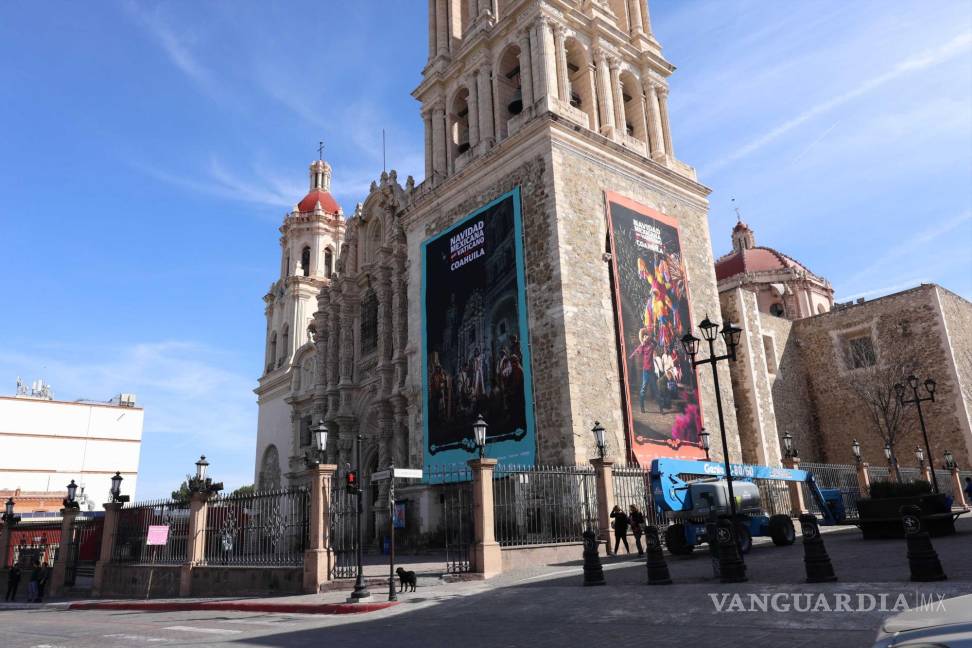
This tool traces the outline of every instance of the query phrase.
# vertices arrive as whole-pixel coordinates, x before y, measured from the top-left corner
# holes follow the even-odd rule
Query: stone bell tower
[[[317,307],[317,297],[322,287],[328,284],[334,272],[345,228],[343,211],[330,192],[331,168],[326,161],[319,159],[309,165],[309,191],[285,216],[281,227],[279,275],[264,297],[266,321],[266,338],[264,370],[256,390],[259,408],[255,482],[258,486],[277,487],[291,467],[291,460],[300,457],[310,424],[310,403],[314,382],[314,346],[308,331]]]
[[[425,180],[410,192],[409,205],[402,217],[409,244],[409,286],[422,286],[422,243],[497,198],[519,187],[532,376],[537,462],[556,464],[584,463],[595,453],[590,428],[596,418],[608,429],[608,452],[622,459],[632,444],[626,411],[631,397],[621,385],[620,352],[606,218],[607,195],[620,196],[676,224],[682,244],[676,260],[683,267],[691,314],[696,318],[720,311],[707,218],[709,189],[698,183],[695,170],[675,157],[668,107],[669,79],[674,70],[654,36],[646,0],[429,0],[428,60],[413,96],[420,102],[425,135]],[[412,429],[410,443],[414,457],[422,451],[422,330],[409,326]],[[739,449],[728,369],[722,365],[721,385],[730,449]],[[698,374],[698,402],[711,432],[716,409],[712,376]],[[423,308],[418,292],[409,298],[409,322],[420,322]]]

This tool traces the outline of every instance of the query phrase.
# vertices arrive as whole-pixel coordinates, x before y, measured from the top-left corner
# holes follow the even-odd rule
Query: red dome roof
[[[717,260],[715,266],[717,280],[721,280],[745,273],[770,271],[794,268],[806,270],[804,266],[793,259],[771,248],[763,247],[754,247],[731,253]]]
[[[321,189],[312,189],[298,204],[297,208],[299,212],[304,213],[313,212],[317,203],[320,202],[321,206],[326,213],[333,214],[338,214],[340,210],[338,203],[330,193]]]

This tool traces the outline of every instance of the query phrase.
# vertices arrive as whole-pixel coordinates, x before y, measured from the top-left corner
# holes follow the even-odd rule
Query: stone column
[[[50,597],[60,596],[64,593],[65,585],[67,564],[73,541],[74,518],[80,513],[79,509],[63,508],[60,512],[62,516],[62,522],[60,534],[60,547],[51,574]]]
[[[493,97],[492,92],[491,69],[487,63],[479,69],[477,81],[478,83],[479,125],[479,134],[482,142],[486,143],[487,147],[492,146],[494,139]]]
[[[620,60],[612,56],[608,61],[610,68],[610,81],[613,94],[613,101],[615,117],[615,125],[618,135],[618,139],[624,139],[619,136],[627,133],[622,84],[620,78]]]
[[[611,554],[610,517],[610,512],[614,505],[613,478],[613,466],[614,460],[609,458],[596,458],[591,460],[591,464],[594,466],[596,483],[598,513],[598,539],[606,543],[606,554]]]
[[[933,483],[933,480],[931,472],[931,467],[930,463],[923,465],[921,472],[924,480],[930,484]]]
[[[805,503],[800,482],[792,482],[787,482],[791,504],[791,517],[798,517],[802,514],[808,512]],[[798,470],[800,462],[799,457],[793,457],[789,458],[784,458],[783,463],[784,467],[791,469]]]
[[[539,100],[547,95],[547,85],[545,69],[545,61],[543,57],[542,33],[538,31],[542,28],[541,23],[537,22],[529,28],[527,33],[530,47],[530,64],[535,100]]]
[[[656,85],[653,81],[645,81],[644,86],[646,95],[647,113],[647,120],[650,144],[650,157],[657,162],[663,162],[665,159],[665,151],[662,124]]]
[[[205,560],[205,533],[207,521],[208,504],[209,494],[205,492],[194,492],[190,498],[190,506],[188,524],[187,549],[186,562],[181,565],[180,572],[179,595],[183,597],[191,595],[191,586],[192,570]]]
[[[530,40],[528,32],[525,31],[519,35],[519,43],[520,51],[519,58],[522,101],[524,110],[533,106],[534,102],[533,78],[531,60]]]
[[[425,156],[425,178],[431,178],[433,174],[433,135],[432,116],[431,111],[423,111],[422,116],[424,124],[425,134],[424,140]]]
[[[502,572],[502,554],[499,544],[495,541],[494,526],[493,477],[495,467],[498,462],[496,459],[482,458],[467,462],[473,471],[474,533],[474,544],[472,560],[472,570],[487,579]]]
[[[660,117],[661,121],[665,152],[670,158],[674,158],[674,151],[671,138],[669,117],[668,113],[667,104],[668,88],[664,86],[659,86],[657,90]]]
[[[436,0],[436,14],[435,18],[436,28],[436,41],[437,45],[436,49],[437,55],[447,55],[449,50],[449,40],[448,17],[447,0]]]
[[[615,134],[615,120],[613,95],[606,53],[601,49],[597,49],[594,53],[596,64],[596,91],[598,104],[600,108],[601,122],[599,132],[606,137],[613,138]]]
[[[314,594],[318,593],[322,584],[329,581],[333,563],[333,556],[331,540],[329,533],[330,527],[331,490],[333,477],[337,471],[337,466],[333,464],[319,464],[307,470],[309,484],[310,514],[309,545],[304,555],[303,586],[305,593]]]
[[[445,111],[441,104],[434,106],[432,113],[433,153],[433,170],[436,175],[446,175],[447,171],[447,164],[446,153],[447,147],[445,121]]]
[[[951,478],[953,482],[953,506],[958,506],[962,508],[968,508],[968,503],[965,498],[964,485],[958,467],[956,466],[951,469]]]
[[[565,31],[561,25],[557,24],[554,28],[554,33],[556,40],[556,52],[555,56],[556,60],[556,67],[555,72],[557,80],[557,89],[558,97],[565,102],[569,103],[571,99],[570,93],[569,70],[567,64],[566,49],[565,40],[566,36]],[[546,30],[549,31],[549,23],[545,23],[547,26]]]
[[[432,60],[437,55],[437,37],[436,10],[437,0],[428,0],[428,60]]]
[[[475,148],[479,141],[479,114],[478,91],[478,70],[473,70],[466,78],[466,83],[468,90],[468,98],[467,102],[468,112],[469,134],[469,141],[470,149]]]
[[[857,465],[857,477],[859,488],[859,497],[867,497],[869,494],[870,486],[869,465],[867,462],[858,460]]]
[[[0,531],[0,570],[9,567],[8,558],[10,551],[12,532],[16,525],[12,522],[4,522],[2,525],[2,531]]]
[[[631,35],[634,36],[644,33],[643,27],[642,6],[641,6],[644,0],[627,0],[631,26]]]
[[[99,557],[95,567],[92,591],[92,597],[100,597],[103,587],[105,570],[111,561],[114,550],[119,517],[123,504],[112,502],[103,504],[105,511]]]

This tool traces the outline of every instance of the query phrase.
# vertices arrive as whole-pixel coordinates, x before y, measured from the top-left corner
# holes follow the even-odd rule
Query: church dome
[[[789,269],[807,270],[801,263],[772,248],[766,247],[753,247],[735,251],[722,257],[716,261],[715,268],[717,280],[723,280],[740,274]]]
[[[337,202],[331,193],[320,188],[312,188],[306,196],[298,203],[297,208],[300,213],[308,213],[314,211],[319,201],[324,212],[336,215],[340,212],[340,208]]]

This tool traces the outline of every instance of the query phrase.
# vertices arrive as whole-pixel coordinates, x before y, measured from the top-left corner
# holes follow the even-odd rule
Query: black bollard
[[[584,573],[584,586],[605,585],[606,583],[601,562],[598,551],[599,542],[596,534],[593,530],[589,529],[583,533],[584,543],[583,557],[584,561],[583,569]]]
[[[912,581],[924,582],[937,581],[947,579],[937,554],[932,545],[929,534],[923,527],[921,516],[921,510],[918,506],[910,505],[901,507],[900,511],[907,544],[907,553]]]
[[[720,581],[724,583],[747,582],[746,567],[739,550],[733,526],[733,521],[728,517],[721,517],[716,528],[716,537],[718,546]]]
[[[657,528],[652,525],[648,525],[645,532],[646,553],[647,584],[654,585],[672,584],[672,580],[664,556]]]
[[[799,519],[803,538],[805,568],[806,572],[806,582],[811,583],[832,582],[838,580],[824,544],[815,515],[805,513],[800,515]]]

